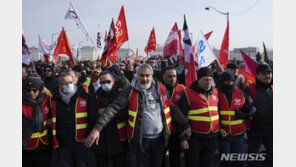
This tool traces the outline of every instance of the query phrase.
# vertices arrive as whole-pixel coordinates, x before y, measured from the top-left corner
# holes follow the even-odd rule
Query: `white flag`
[[[39,45],[38,50],[42,53],[47,55],[51,55],[53,54],[56,43],[55,43],[51,45],[46,45],[39,35],[38,34],[39,40]]]
[[[70,6],[68,11],[65,16],[65,19],[73,19],[76,23],[78,27],[78,29],[79,29],[84,33],[86,38],[89,39],[90,37],[90,35],[87,29],[83,23],[77,12],[75,10],[71,2],[70,1]]]
[[[97,45],[99,60],[101,57],[103,52],[104,46],[104,39],[103,39],[100,27],[100,25],[98,25],[97,40]]]
[[[199,68],[208,66],[209,65],[216,59],[216,57],[213,53],[213,52],[204,36],[202,33],[203,32],[200,32],[196,47],[198,55],[198,59],[199,63],[198,62]]]

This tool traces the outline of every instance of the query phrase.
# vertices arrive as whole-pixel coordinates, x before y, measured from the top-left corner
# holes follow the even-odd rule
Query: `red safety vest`
[[[78,97],[76,101],[75,108],[75,130],[76,128],[75,136],[75,140],[78,142],[82,142],[86,130],[87,124],[87,100],[81,97]],[[50,104],[52,111],[52,130],[54,147],[56,148],[60,145],[59,144],[56,137],[56,106],[57,102],[51,98],[50,100]]]
[[[129,96],[128,113],[129,117],[128,120],[127,129],[127,133],[129,138],[132,139],[134,134],[135,124],[137,116],[138,110],[138,95],[139,97],[137,90],[136,91],[133,87],[132,89]],[[171,134],[171,115],[170,110],[171,100],[167,98],[167,96],[163,85],[159,82],[159,88],[161,96],[164,109],[165,119],[166,117],[166,123],[169,134]]]
[[[178,105],[180,100],[180,98],[185,89],[185,86],[181,84],[177,84],[175,88],[173,90],[172,97],[171,95],[171,100],[173,104]],[[177,130],[177,126],[175,122],[172,122],[172,130],[175,131]]]
[[[220,109],[219,114],[220,112],[220,119],[223,126],[223,128],[227,133],[228,135],[229,133],[232,135],[238,135],[244,133],[245,129],[245,127],[244,120],[240,119],[235,119],[234,117],[235,113],[235,109],[240,111],[245,102],[245,99],[242,90],[240,89],[235,88],[232,94],[231,105],[230,107],[228,103],[228,102],[223,92],[219,90],[218,91],[219,103]]]
[[[39,143],[39,139],[43,144],[48,145],[49,143],[48,134],[48,130],[46,126],[46,120],[49,119],[49,104],[48,99],[49,101],[49,96],[47,96],[43,101],[41,105],[41,106],[43,113],[44,127],[44,131],[41,133],[35,130],[32,134],[30,140],[29,139],[27,146],[24,148],[27,150],[32,150],[37,148]],[[26,102],[23,102],[22,105],[22,112],[31,122],[32,118],[33,112],[32,108],[30,104]]]
[[[123,141],[127,139],[127,134],[126,136],[127,131],[126,126],[126,120],[124,120],[116,119],[117,128],[118,130],[119,138],[122,142]],[[100,103],[99,101],[99,98],[96,96],[98,107]]]
[[[192,89],[188,88],[185,91],[190,109],[188,112],[187,119],[188,117],[189,121],[192,131],[195,132],[203,134],[207,134],[211,132],[215,132],[219,131],[219,116],[217,108],[218,104],[218,97],[216,88],[213,88],[213,94],[209,95],[208,100],[205,99],[202,94]]]

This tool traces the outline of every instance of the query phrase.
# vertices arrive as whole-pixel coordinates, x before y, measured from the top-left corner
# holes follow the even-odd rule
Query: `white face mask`
[[[73,82],[72,84],[68,84],[63,86],[63,90],[64,88],[63,92],[66,94],[72,93],[76,90],[75,89]]]
[[[102,84],[101,86],[104,91],[110,91],[111,90],[113,85],[109,84]]]

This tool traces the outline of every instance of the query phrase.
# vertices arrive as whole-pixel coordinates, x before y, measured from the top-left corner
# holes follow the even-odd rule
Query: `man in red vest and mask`
[[[24,84],[24,89],[22,103],[22,134],[23,136],[22,141],[23,145],[22,154],[22,166],[25,167],[37,166],[38,167],[50,167],[52,149],[50,136],[51,132],[47,129],[51,124],[51,120],[49,106],[49,96],[42,92],[44,84],[38,74],[31,74],[27,79]]]
[[[244,120],[249,118],[255,114],[255,108],[250,105],[252,100],[245,92],[238,88],[234,86],[235,79],[232,72],[226,71],[221,74],[220,79],[221,84],[218,90],[219,106],[220,128],[221,133],[222,131],[222,136],[220,139],[220,152],[221,156],[229,156],[226,154],[235,153],[245,153],[244,144],[244,139],[245,125]],[[243,162],[237,159],[236,161],[227,161],[221,158],[220,167],[230,167],[232,166],[239,167],[243,166]]]
[[[109,167],[109,163],[111,160],[114,167],[126,167],[127,165],[126,155],[127,148],[126,123],[126,119],[128,118],[127,111],[123,111],[114,118],[111,121],[101,132],[101,137],[98,145],[93,145],[92,148],[95,154],[97,167]],[[111,72],[107,71],[100,72],[99,80],[101,85],[98,90],[94,92],[89,102],[89,106],[88,111],[89,109],[88,125],[87,132],[91,131],[96,123],[97,118],[101,115],[106,107],[114,100],[119,96],[120,90],[114,87],[115,81]]]
[[[168,143],[168,139],[172,129],[171,123],[173,119],[184,131],[182,135],[191,136],[191,129],[189,128],[188,119],[186,119],[178,109],[176,105],[172,104],[170,99],[168,97],[164,86],[155,79],[152,78],[153,74],[153,70],[151,66],[147,64],[142,64],[137,71],[137,77],[134,78],[132,82],[132,86],[125,88],[119,95],[115,101],[114,101],[106,107],[102,115],[97,119],[97,123],[85,142],[86,146],[90,147],[95,141],[97,145],[102,130],[112,119],[116,115],[124,108],[128,107],[127,133],[129,140],[129,146],[130,154],[135,156],[135,160],[130,162],[137,167],[161,167],[165,149]]]
[[[211,167],[215,165],[213,165],[215,153],[218,147],[219,124],[218,103],[218,94],[216,88],[212,87],[213,77],[211,69],[203,67],[198,70],[197,75],[198,79],[191,84],[189,88],[186,88],[184,92],[181,97],[179,104],[179,108],[182,112],[189,120],[190,126],[192,130],[192,135],[190,139],[185,136],[181,138],[181,146],[185,151],[185,159],[187,167]]]
[[[177,76],[177,72],[175,68],[169,66],[165,68],[164,68],[162,72],[162,76],[163,82],[167,90],[167,92],[173,104],[177,105],[178,106],[180,98],[183,93],[185,89],[185,86],[181,84],[178,84]],[[168,147],[169,151],[169,155],[170,165],[172,167],[179,167],[181,166],[180,161],[180,154],[182,150],[180,146],[180,142],[178,133],[177,132],[177,127],[175,122],[172,122],[172,134],[170,135]]]
[[[88,95],[81,86],[77,86],[74,82],[74,79],[71,74],[67,73],[61,73],[58,79],[58,85],[59,89],[55,92],[50,100],[50,104],[52,113],[52,127],[53,141],[54,147],[57,151],[57,157],[59,166],[64,167],[74,166],[79,167],[87,167],[87,150],[83,143],[83,140],[85,133],[87,125],[87,109]]]

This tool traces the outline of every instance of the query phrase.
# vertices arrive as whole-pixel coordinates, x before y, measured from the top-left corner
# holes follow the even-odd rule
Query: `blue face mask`
[[[68,85],[64,85],[63,88],[64,90],[62,91],[66,94],[73,93],[75,91],[75,87],[74,84],[66,84]]]
[[[110,91],[111,90],[113,85],[109,84],[102,84],[101,86],[104,91]]]

